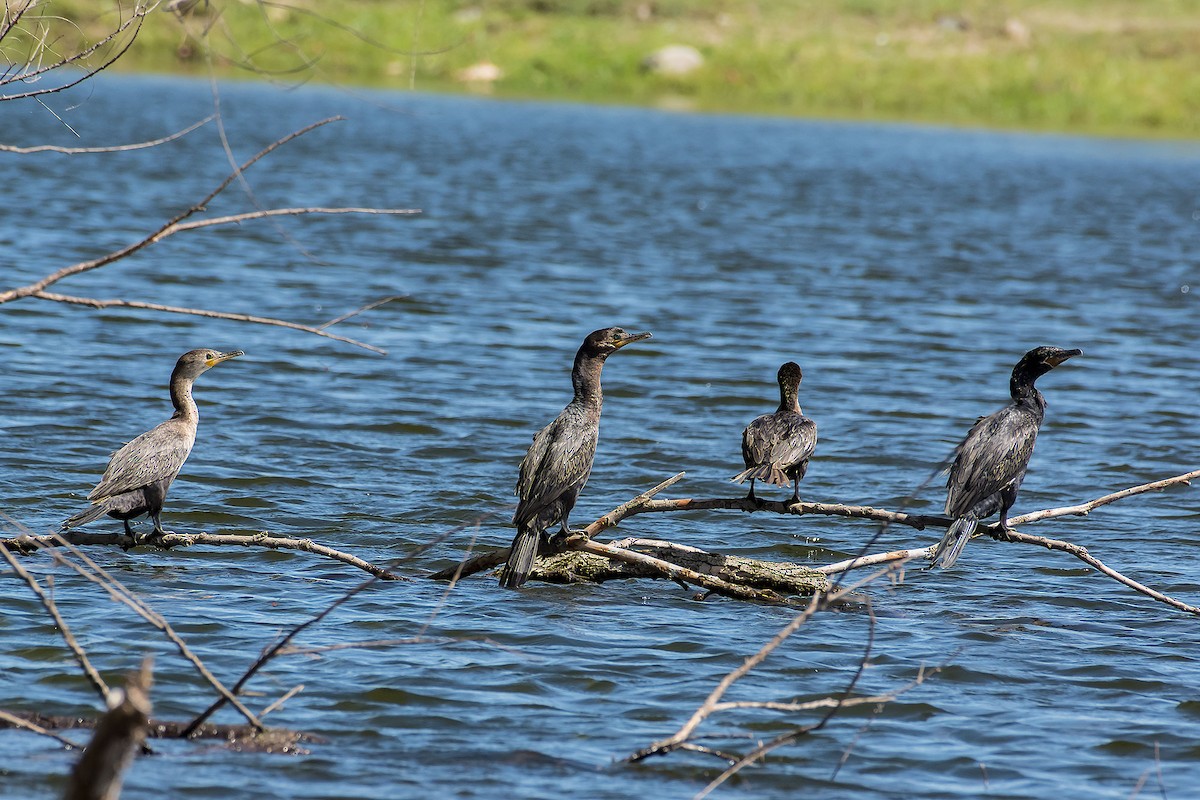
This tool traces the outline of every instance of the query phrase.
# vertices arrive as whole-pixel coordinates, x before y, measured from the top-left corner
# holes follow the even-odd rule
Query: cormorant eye
[[[208,352],[206,355],[206,359],[211,360],[216,358],[216,354],[212,352]]]

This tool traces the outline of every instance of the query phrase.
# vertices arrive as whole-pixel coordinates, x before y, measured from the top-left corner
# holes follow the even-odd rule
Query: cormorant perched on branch
[[[520,499],[512,521],[518,529],[499,583],[506,588],[519,588],[525,581],[535,561],[543,532],[558,521],[563,535],[569,534],[568,516],[589,476],[597,446],[602,402],[601,373],[606,357],[630,343],[651,337],[650,333],[630,334],[620,328],[607,328],[588,334],[577,353],[572,370],[573,398],[555,420],[535,434],[531,445],[520,466],[516,492]]]
[[[999,510],[1001,529],[1008,530],[1007,515],[1015,500],[1026,471],[1045,412],[1046,400],[1035,387],[1036,379],[1073,356],[1082,355],[1082,350],[1042,346],[1027,352],[1015,366],[1010,379],[1011,404],[988,416],[979,419],[956,449],[954,462],[949,471],[945,514],[956,519],[930,558],[945,568],[954,563],[973,534],[978,522]]]
[[[803,415],[798,399],[798,390],[802,377],[802,370],[795,362],[786,362],[779,369],[777,375],[780,391],[780,405],[776,412],[757,417],[745,428],[742,438],[742,453],[746,469],[733,477],[733,481],[740,483],[750,478],[751,484],[747,499],[756,500],[754,493],[754,480],[761,479],[779,486],[786,486],[791,480],[794,489],[791,502],[799,502],[798,485],[805,474],[817,440],[817,426],[813,420]]]
[[[222,362],[245,354],[239,350],[225,353],[207,349],[196,349],[183,354],[177,361],[170,380],[170,395],[175,412],[171,418],[130,441],[113,454],[100,482],[87,496],[93,506],[74,515],[62,524],[63,529],[81,526],[106,514],[123,521],[126,534],[136,539],[128,520],[147,513],[154,523],[153,537],[165,534],[160,518],[164,500],[170,485],[179,472],[194,445],[198,423],[198,410],[192,396],[192,386],[197,376]]]

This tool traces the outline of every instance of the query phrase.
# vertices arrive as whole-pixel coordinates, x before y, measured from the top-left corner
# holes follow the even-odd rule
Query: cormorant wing
[[[584,429],[564,423],[564,415],[561,415],[535,435],[529,450],[521,463],[516,491],[521,500],[513,520],[518,526],[527,521],[569,489],[580,488],[589,476],[597,445],[596,428]]]
[[[793,413],[782,417],[777,417],[776,440],[772,443],[768,456],[768,462],[786,468],[808,459],[813,455],[817,438],[817,426],[813,420],[802,415]]]
[[[978,503],[997,493],[1022,473],[1027,466],[1033,451],[1039,427],[1038,419],[1013,404],[977,421],[957,448],[947,483],[948,491],[944,513],[956,517],[963,515]]]
[[[173,478],[178,472],[187,458],[194,443],[194,433],[172,419],[133,439],[113,454],[100,482],[87,496],[93,502],[138,489],[168,477]]]

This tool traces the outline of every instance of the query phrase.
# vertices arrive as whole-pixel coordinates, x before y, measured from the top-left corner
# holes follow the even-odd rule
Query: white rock
[[[455,76],[460,82],[471,83],[489,83],[497,81],[503,77],[503,71],[496,65],[489,61],[483,61],[469,66],[458,71]]]
[[[686,45],[668,45],[651,54],[642,60],[641,64],[643,69],[665,75],[679,76],[686,75],[700,68],[704,62],[703,56],[696,48]]]

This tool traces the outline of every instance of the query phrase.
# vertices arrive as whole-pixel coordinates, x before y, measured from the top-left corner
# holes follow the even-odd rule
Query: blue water
[[[333,113],[348,117],[280,148],[208,207],[212,216],[281,205],[419,207],[421,216],[288,219],[178,235],[123,261],[55,285],[62,293],[214,308],[318,324],[387,294],[405,297],[333,328],[387,350],[386,356],[285,329],[124,309],[95,310],[29,299],[0,306],[0,488],[13,525],[45,531],[80,507],[113,448],[170,414],[164,387],[175,357],[192,346],[247,351],[199,380],[200,440],[169,497],[164,520],[172,530],[303,536],[393,567],[414,580],[373,586],[299,637],[305,647],[424,637],[422,641],[279,657],[249,684],[256,710],[303,683],[270,723],[323,737],[304,757],[230,752],[209,743],[160,743],[128,773],[125,798],[690,797],[721,770],[716,759],[682,753],[630,767],[619,760],[681,726],[717,682],[790,620],[793,610],[717,599],[699,603],[675,584],[645,581],[501,592],[487,574],[448,587],[423,577],[478,547],[504,546],[517,466],[531,435],[568,401],[570,359],[586,332],[612,324],[655,333],[609,361],[600,453],[572,521],[581,525],[680,470],[688,475],[668,496],[735,497],[742,426],[776,403],[775,370],[786,359],[803,365],[802,404],[821,429],[817,453],[802,487],[806,499],[941,511],[940,480],[909,497],[976,419],[1006,403],[1008,371],[1023,352],[1038,343],[1083,348],[1084,354],[1041,380],[1050,410],[1015,513],[1062,505],[1195,468],[1200,147],[924,128],[673,114],[639,110],[240,85],[221,88],[225,131],[237,161],[292,130]],[[1135,594],[1063,554],[978,539],[951,571],[908,570],[902,583],[868,588],[876,616],[874,653],[857,691],[890,692],[936,664],[943,672],[884,708],[851,710],[718,790],[725,797],[1128,798],[1147,773],[1146,795],[1186,798],[1200,780],[1200,682],[1195,619]],[[102,155],[1,155],[6,177],[0,220],[4,289],[128,244],[208,193],[230,168],[212,124],[181,141],[143,152]],[[90,550],[93,558],[167,617],[220,678],[232,684],[274,637],[314,615],[366,576],[312,555],[202,547],[168,552]],[[1199,602],[1195,493],[1183,486],[1026,529],[1081,544],[1119,570],[1190,603]],[[2,108],[2,141],[99,146],[156,138],[211,113],[207,83],[105,77],[74,97],[51,99],[79,139],[38,106]],[[212,692],[159,634],[45,555],[27,559],[102,672],[115,683],[146,654],[156,655],[155,716],[185,721],[210,703]],[[721,552],[823,564],[855,554],[877,531],[860,521],[701,512],[634,517],[615,533],[661,537]],[[25,584],[7,574],[0,628],[0,708],[92,715],[98,702]],[[812,699],[843,688],[861,661],[870,623],[863,612],[821,614],[729,693],[736,700]],[[75,755],[34,734],[0,730],[0,795],[56,797]],[[733,750],[816,718],[739,712],[710,720],[711,745]],[[870,549],[926,546],[939,534],[891,527]],[[419,546],[464,525],[427,553]]]

